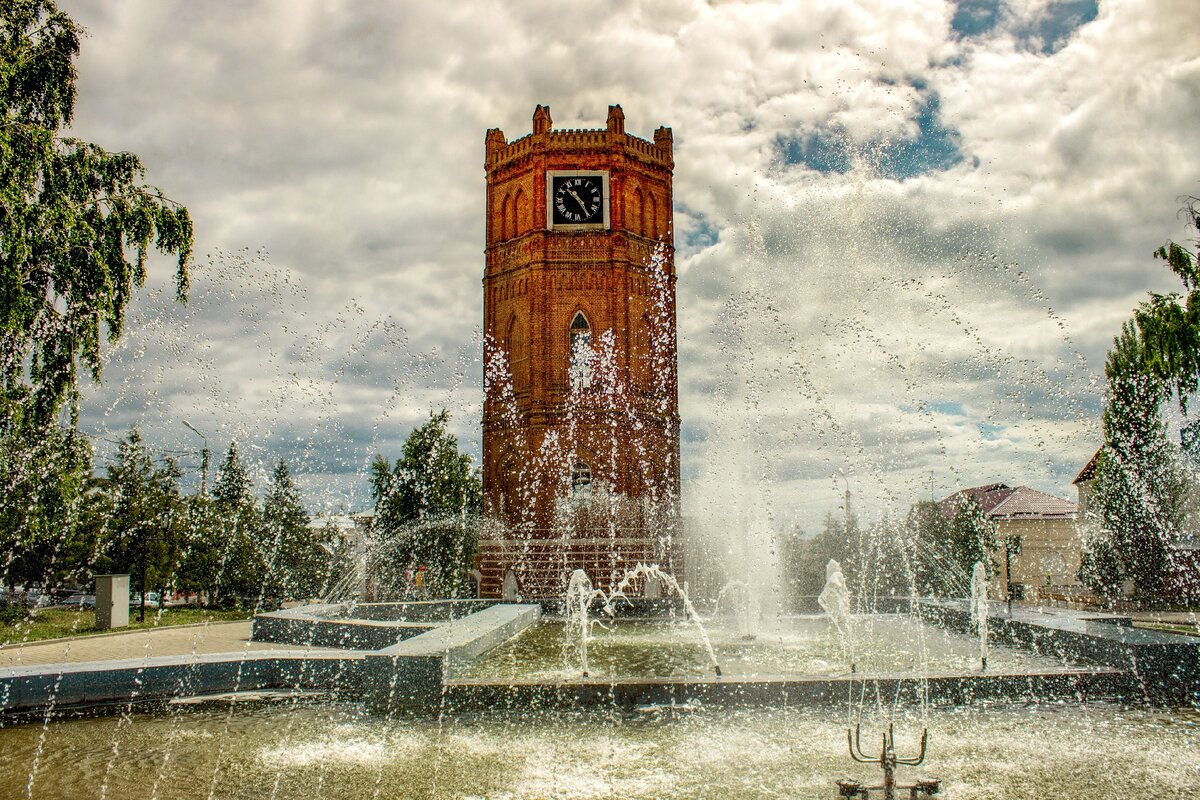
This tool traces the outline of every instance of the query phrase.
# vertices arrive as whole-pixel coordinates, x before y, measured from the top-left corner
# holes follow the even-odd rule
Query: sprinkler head
[[[940,790],[940,779],[934,778],[932,779],[921,779],[915,782],[914,787],[918,792],[922,792],[926,795],[931,796],[938,794]]]
[[[848,798],[856,798],[862,796],[862,784],[856,781],[847,779],[837,781],[837,785],[839,792],[839,797]]]

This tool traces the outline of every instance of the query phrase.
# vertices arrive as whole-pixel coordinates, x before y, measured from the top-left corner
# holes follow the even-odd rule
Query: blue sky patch
[[[965,410],[961,403],[948,401],[931,402],[928,406],[930,410],[938,413],[959,416],[965,416]]]
[[[779,136],[775,142],[779,157],[788,165],[802,164],[819,172],[844,174],[851,169],[855,155],[862,155],[882,177],[903,180],[927,173],[947,170],[963,160],[957,131],[943,125],[940,116],[940,99],[936,91],[924,94],[918,106],[916,121],[918,129],[917,138],[875,140],[862,145],[855,145],[840,126],[833,126],[802,136]]]
[[[998,435],[1004,428],[1003,426],[985,422],[981,422],[977,424],[981,437],[987,441],[994,441],[998,439]]]
[[[1079,28],[1095,19],[1098,13],[1098,0],[1054,0],[1037,19],[1011,30],[1022,47],[1049,55],[1060,49]],[[963,38],[983,35],[993,30],[1004,16],[1002,0],[959,0],[951,24],[952,32]]]
[[[681,207],[681,211],[687,214],[694,221],[694,225],[688,227],[683,233],[683,250],[702,250],[716,243],[719,237],[719,232],[708,220],[705,216],[685,208]]]
[[[951,21],[951,29],[962,37],[975,36],[985,33],[995,27],[1000,17],[1000,0],[960,0],[956,8],[954,16]]]
[[[851,164],[849,142],[844,130],[838,125],[803,137],[779,135],[776,141],[776,148],[785,163],[789,165],[803,164],[821,173],[844,173],[850,170]]]
[[[1065,0],[1049,4],[1045,14],[1025,28],[1016,31],[1018,39],[1025,46],[1048,55],[1062,48],[1073,33],[1086,24],[1094,20],[1098,13],[1098,0]]]

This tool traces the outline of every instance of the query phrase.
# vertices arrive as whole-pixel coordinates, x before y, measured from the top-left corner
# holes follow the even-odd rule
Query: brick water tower
[[[491,523],[479,550],[482,595],[538,597],[561,595],[573,569],[584,569],[595,584],[605,586],[639,561],[679,569],[673,541],[679,494],[679,437],[672,216],[673,151],[671,129],[659,127],[651,142],[626,133],[621,106],[610,106],[605,129],[553,130],[549,107],[536,107],[531,134],[508,142],[500,129],[488,130],[485,141],[487,198],[486,261],[484,278],[485,396],[483,419],[484,510]]]

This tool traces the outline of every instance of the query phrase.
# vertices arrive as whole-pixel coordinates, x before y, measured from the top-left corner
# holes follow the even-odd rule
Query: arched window
[[[592,367],[591,330],[587,318],[580,310],[574,316],[570,325],[569,338],[570,355],[569,360],[569,375],[570,385],[573,391],[579,391],[590,387],[592,380]]]
[[[508,458],[502,462],[498,475],[499,492],[497,512],[502,516],[509,514],[515,517],[516,511],[520,508],[518,467],[514,459]]]
[[[521,234],[523,226],[524,208],[524,197],[523,190],[519,189],[516,194],[514,203],[513,214],[513,235],[517,236]]]
[[[629,225],[634,228],[637,233],[643,235],[646,233],[645,217],[645,211],[643,194],[640,188],[635,188],[632,197],[632,204],[630,216]]]
[[[634,384],[643,391],[649,390],[652,384],[652,378],[653,366],[651,322],[649,313],[645,313],[640,316],[635,327],[633,343],[634,350],[633,354]]]
[[[528,386],[529,350],[524,330],[515,313],[510,319],[505,338],[505,342],[511,375],[512,385],[514,393],[524,392]]]
[[[571,469],[570,482],[571,494],[574,496],[583,495],[589,493],[592,480],[592,474],[589,465],[581,461],[576,461]]]
[[[520,588],[518,579],[513,569],[510,567],[506,571],[502,580],[501,593],[502,600],[516,600],[520,599]]]
[[[501,209],[500,228],[500,237],[502,241],[511,238],[510,226],[511,206],[510,197],[506,194],[502,203]]]

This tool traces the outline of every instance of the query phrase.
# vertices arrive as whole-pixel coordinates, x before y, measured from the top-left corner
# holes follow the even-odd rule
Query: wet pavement
[[[131,631],[0,646],[0,668],[18,668],[45,664],[74,663],[145,658],[176,655],[254,652],[267,651],[293,653],[326,652],[342,652],[333,648],[299,647],[250,641],[251,620],[143,629]]]

